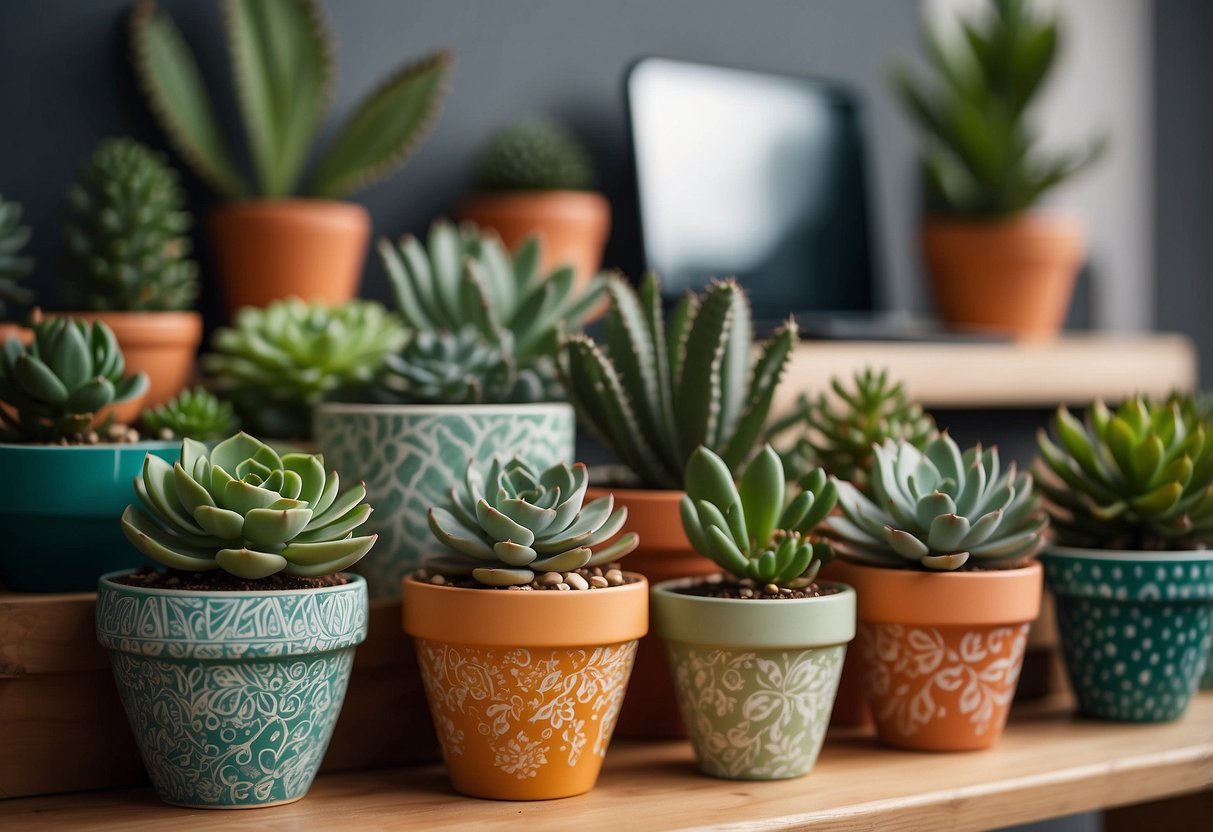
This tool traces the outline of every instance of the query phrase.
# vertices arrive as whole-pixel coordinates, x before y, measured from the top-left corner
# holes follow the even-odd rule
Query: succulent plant
[[[18,282],[32,271],[34,263],[33,259],[21,253],[30,240],[30,229],[21,223],[23,208],[21,204],[13,201],[6,201],[0,195],[0,318],[7,312],[7,304],[23,304],[32,301],[33,293]]]
[[[504,127],[490,138],[477,161],[475,177],[477,187],[485,191],[550,190],[587,190],[592,184],[593,172],[589,154],[575,136],[561,123],[545,117],[527,117]]]
[[[815,399],[801,393],[793,412],[773,424],[768,432],[768,438],[776,437],[793,428],[802,428],[801,434],[782,456],[790,479],[798,479],[818,465],[839,479],[848,481],[867,494],[867,481],[875,459],[873,446],[883,444],[887,440],[904,440],[921,450],[937,432],[933,418],[924,412],[921,405],[908,399],[900,382],[890,383],[887,369],[876,372],[868,367],[854,374],[850,388],[836,376],[830,381],[833,397],[822,391]]]
[[[144,428],[151,434],[167,439],[186,438],[202,441],[218,440],[235,432],[239,424],[231,403],[221,400],[202,387],[184,390],[174,398],[157,406],[144,410],[141,417]]]
[[[311,433],[311,411],[318,402],[367,385],[380,371],[387,357],[401,347],[407,335],[399,321],[376,302],[355,300],[333,307],[305,303],[294,297],[260,308],[246,307],[237,314],[233,327],[218,329],[212,338],[213,353],[203,356],[203,368],[212,378],[215,392],[232,402],[243,423],[260,434],[276,438],[306,438]]]
[[[26,347],[16,337],[10,337],[4,345],[3,360],[0,364],[0,401],[8,407],[0,407],[0,436],[9,441],[28,442],[52,442],[77,436],[90,429],[106,407],[143,395],[149,380],[144,372],[126,376],[124,357],[111,330],[105,324],[50,317],[33,323],[34,340]]]
[[[1134,396],[1114,411],[1097,401],[1081,421],[1062,406],[1052,420],[1051,433],[1040,430],[1037,487],[1045,497],[1060,543],[1099,548],[1144,550],[1205,548],[1213,544],[1213,431],[1192,397],[1175,396],[1162,403]]]
[[[693,547],[738,578],[794,589],[811,585],[821,566],[833,559],[833,551],[827,542],[812,532],[833,509],[837,499],[836,486],[820,468],[807,475],[797,496],[786,501],[786,475],[779,455],[767,444],[748,464],[735,485],[731,470],[717,454],[702,446],[691,455],[686,472],[687,492],[679,503],[683,527]]]
[[[627,533],[611,544],[595,549],[621,531],[627,516],[626,507],[615,509],[613,494],[583,504],[589,479],[585,465],[557,464],[539,473],[517,458],[503,465],[495,458],[482,478],[475,460],[470,461],[462,489],[452,487],[448,505],[429,509],[429,526],[435,537],[452,552],[427,564],[428,571],[448,576],[469,576],[485,586],[499,587],[529,585],[540,572],[565,572],[610,563],[630,553],[639,544],[636,533]]]
[[[131,19],[135,71],[153,113],[177,153],[220,195],[229,199],[256,195],[278,197],[299,193],[301,176],[324,122],[334,89],[334,47],[320,7],[314,0],[225,0],[223,6],[236,92],[257,182],[251,186],[235,161],[192,53],[171,19],[150,0],[138,0]],[[359,103],[318,158],[304,194],[337,200],[382,178],[402,164],[421,143],[439,112],[453,58],[441,51],[398,69]]]
[[[190,306],[198,294],[198,265],[187,257],[191,244],[187,233],[192,221],[175,171],[165,163],[162,155],[131,139],[113,139],[103,142],[80,168],[67,196],[67,216],[64,227],[63,297],[74,308],[94,310],[139,311],[180,310]]]
[[[509,332],[502,332],[500,343],[491,343],[475,330],[466,328],[456,333],[423,331],[412,333],[401,352],[388,356],[385,366],[370,387],[370,398],[377,403],[404,404],[469,404],[537,401],[545,394],[544,384],[533,370],[518,372],[514,359]]]
[[[375,543],[376,535],[354,537],[352,532],[366,521],[373,509],[364,503],[366,488],[360,484],[340,494],[337,472],[326,474],[322,456],[296,453],[282,455],[243,431],[220,442],[211,449],[199,441],[183,439],[180,460],[172,465],[149,452],[134,483],[142,508],[129,504],[121,518],[122,529],[134,546],[151,559],[176,570],[199,572],[221,569],[240,578],[255,580],[280,572],[299,577],[315,577],[342,571],[359,561]]]
[[[999,569],[1019,567],[1042,549],[1048,517],[1040,506],[1029,472],[1018,472],[1013,462],[1003,471],[996,448],[973,447],[963,452],[945,432],[932,440],[922,452],[907,441],[887,441],[876,449],[876,463],[870,479],[871,499],[847,482],[838,481],[839,505],[844,516],[832,516],[823,527],[842,557],[867,565],[952,571],[961,568]]]
[[[606,352],[587,335],[565,339],[558,364],[562,382],[582,424],[612,449],[647,487],[682,489],[684,471],[691,454],[702,444],[717,453],[734,472],[751,456],[767,416],[777,384],[798,336],[794,321],[789,321],[763,346],[757,361],[751,362],[752,325],[747,297],[735,280],[716,281],[701,295],[687,294],[666,326],[662,317],[660,286],[656,275],[649,275],[638,292],[619,276],[607,279],[610,307],[606,316]]]

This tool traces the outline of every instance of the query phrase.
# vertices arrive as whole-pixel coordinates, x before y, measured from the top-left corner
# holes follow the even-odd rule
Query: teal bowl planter
[[[305,590],[234,592],[180,591],[131,587],[114,582],[115,572],[99,581],[96,620],[98,640],[108,650],[119,692],[144,762],[159,797],[167,803],[200,808],[252,808],[292,802],[305,796],[319,768],[341,709],[357,644],[366,637],[368,604],[365,580],[354,574],[346,585]]]
[[[655,632],[666,642],[672,675],[683,720],[692,742],[698,766],[705,774],[726,779],[773,780],[807,775],[820,753],[840,679],[845,652],[856,631],[856,594],[845,584],[824,583],[840,591],[812,599],[763,601],[708,598],[678,592],[702,581],[702,577],[659,582],[651,591],[651,615]]]
[[[365,481],[375,511],[365,528],[380,535],[375,556],[357,567],[367,579],[372,597],[399,597],[403,578],[421,567],[424,556],[436,545],[428,528],[428,507],[448,500],[450,486],[463,482],[470,459],[486,462],[495,455],[505,458],[517,456],[539,468],[574,461],[575,417],[568,403],[500,405],[390,405],[327,403],[317,407],[313,434],[327,464],[348,482]]]
[[[13,590],[37,592],[80,592],[93,590],[100,575],[149,563],[126,539],[117,520],[126,506],[136,499],[132,483],[141,470],[145,454],[152,453],[172,463],[179,457],[180,442],[149,442],[76,446],[0,444],[0,470],[10,475],[0,479],[0,583]]]
[[[1082,714],[1101,719],[1137,722],[1158,722],[1178,719],[1185,711],[1203,673],[1213,638],[1213,551],[1127,552],[1053,547],[1041,556],[1047,582],[1055,597],[1058,626],[1070,681]]]

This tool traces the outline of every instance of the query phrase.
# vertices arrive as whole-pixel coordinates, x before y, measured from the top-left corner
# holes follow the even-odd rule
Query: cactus
[[[704,446],[692,453],[686,470],[687,493],[681,498],[680,509],[683,527],[694,548],[737,577],[796,590],[811,585],[821,567],[834,557],[829,544],[812,532],[832,510],[837,500],[836,486],[820,468],[807,475],[797,496],[785,502],[786,476],[780,457],[768,444],[747,465],[736,485],[725,461]]]
[[[414,333],[401,351],[388,357],[384,369],[370,387],[370,398],[377,403],[402,404],[474,404],[537,401],[545,395],[543,382],[532,369],[518,373],[515,363],[509,333],[503,331],[500,343],[490,343],[474,330],[466,328],[457,333],[421,331]]]
[[[20,203],[5,200],[0,195],[0,319],[6,314],[8,304],[24,304],[32,301],[33,293],[18,283],[33,270],[34,263],[31,257],[23,256],[22,252],[30,238],[30,229],[21,223],[23,208]]]
[[[1041,508],[1029,472],[1018,473],[1013,463],[1003,472],[996,448],[982,449],[981,445],[962,451],[946,432],[933,439],[923,452],[906,441],[887,441],[876,449],[876,463],[870,479],[871,499],[850,484],[839,481],[839,505],[844,516],[832,516],[823,527],[841,556],[862,564],[889,567],[918,567],[928,570],[954,570],[962,568],[1003,569],[1021,566],[1042,548],[1048,517]]]
[[[280,572],[299,577],[318,577],[350,568],[370,550],[377,536],[353,537],[353,531],[365,522],[373,509],[362,502],[367,494],[362,483],[340,495],[337,472],[326,474],[321,456],[297,453],[280,456],[270,447],[244,432],[223,440],[212,449],[195,440],[183,439],[180,460],[172,465],[153,454],[146,455],[142,472],[133,482],[142,508],[129,504],[121,518],[122,529],[133,545],[148,557],[173,569],[197,573],[219,569],[241,578],[254,581]]]
[[[239,312],[232,328],[220,328],[212,338],[213,353],[203,356],[202,367],[212,377],[214,391],[232,402],[243,423],[260,434],[274,438],[297,439],[311,435],[311,411],[320,401],[345,395],[370,383],[380,371],[387,357],[401,347],[407,335],[401,324],[378,303],[356,300],[333,307],[306,304],[294,297],[274,303],[263,309],[248,307]]]
[[[751,456],[769,411],[776,387],[798,336],[795,323],[789,320],[763,347],[756,362],[751,362],[751,319],[747,298],[735,280],[714,281],[702,296],[687,294],[667,326],[663,321],[659,280],[650,274],[638,292],[619,276],[607,280],[611,303],[605,320],[608,355],[588,336],[565,339],[558,366],[564,386],[582,424],[610,447],[647,487],[681,489],[687,461],[700,444],[717,453],[734,472]]]
[[[1045,497],[1060,543],[1098,548],[1143,550],[1207,548],[1213,544],[1213,434],[1196,401],[1191,396],[1174,396],[1162,403],[1134,396],[1114,411],[1097,401],[1081,421],[1062,406],[1051,422],[1051,432],[1040,430],[1037,487]]]
[[[33,323],[34,337],[28,348],[13,336],[4,344],[3,360],[0,364],[0,401],[8,407],[0,407],[0,436],[9,441],[46,443],[74,439],[91,428],[108,406],[138,397],[146,392],[149,380],[143,372],[126,376],[124,358],[111,330],[104,323],[77,321],[61,318],[47,318]]]
[[[218,440],[235,432],[238,424],[231,402],[222,401],[202,387],[182,391],[178,396],[153,408],[145,409],[141,415],[141,420],[147,432],[165,439],[186,438],[202,441]]]
[[[593,172],[589,154],[573,134],[563,125],[549,118],[529,117],[510,124],[493,135],[482,151],[476,165],[475,181],[478,188],[488,191],[502,191],[587,190],[592,184]]]
[[[484,586],[501,587],[529,585],[539,572],[567,572],[610,563],[630,553],[639,544],[636,533],[627,533],[613,543],[594,550],[621,530],[627,518],[627,508],[615,509],[613,494],[582,505],[589,482],[585,465],[557,464],[538,474],[523,461],[515,459],[504,465],[494,458],[485,477],[480,476],[475,459],[469,463],[463,489],[451,487],[449,504],[429,509],[429,525],[434,536],[452,552],[427,564],[427,571],[447,576],[469,576]]]

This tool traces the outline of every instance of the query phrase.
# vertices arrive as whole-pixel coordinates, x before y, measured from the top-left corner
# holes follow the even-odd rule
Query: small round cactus
[[[147,432],[164,439],[187,438],[203,441],[218,440],[235,432],[239,424],[231,404],[218,398],[204,388],[185,389],[176,397],[155,407],[144,410],[140,417]]]
[[[503,128],[491,138],[483,150],[476,167],[476,181],[479,188],[489,191],[587,190],[592,185],[593,171],[589,155],[578,139],[562,124],[549,118],[529,117],[520,120]]]

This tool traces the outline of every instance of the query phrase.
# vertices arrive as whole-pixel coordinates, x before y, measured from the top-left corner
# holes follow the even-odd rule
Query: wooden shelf
[[[0,802],[0,828],[31,830],[161,830],[184,822],[192,830],[442,828],[482,829],[523,820],[526,830],[665,829],[695,828],[853,830],[977,830],[1213,790],[1213,693],[1200,694],[1183,721],[1160,725],[1132,725],[1076,720],[1055,702],[1018,708],[998,748],[985,752],[933,755],[887,750],[859,731],[833,732],[814,771],[804,778],[773,782],[724,781],[697,775],[688,743],[613,744],[597,789],[584,796],[549,802],[505,803],[454,796],[440,767],[398,768],[321,776],[303,801],[285,807],[240,813],[178,809],[159,804],[148,789],[30,798]],[[1157,829],[1202,828],[1209,795],[1199,797],[1197,825],[1171,825],[1157,812],[1152,819]]]

